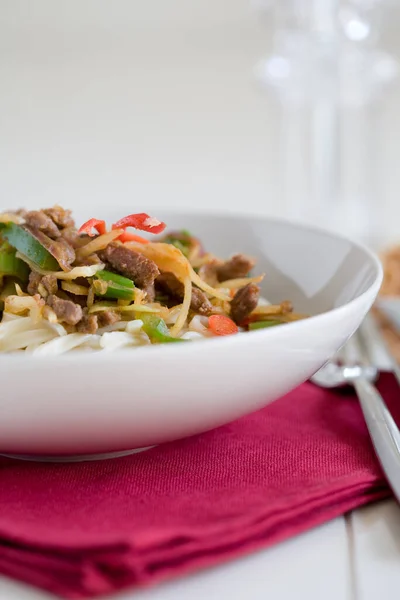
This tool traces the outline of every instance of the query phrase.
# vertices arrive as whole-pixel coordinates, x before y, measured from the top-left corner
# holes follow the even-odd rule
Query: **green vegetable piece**
[[[134,283],[132,280],[117,274],[111,272],[106,270],[103,270],[96,273],[96,277],[105,281],[109,282],[113,282],[121,286],[129,288],[134,290]]]
[[[187,230],[182,230],[176,233],[171,233],[164,238],[164,242],[170,244],[174,246],[180,250],[184,256],[188,257],[189,253],[192,243],[192,237],[191,233]]]
[[[31,260],[36,265],[44,270],[53,271],[58,271],[60,268],[58,262],[38,240],[25,228],[14,223],[2,224],[0,229],[2,238],[6,239],[10,245]]]
[[[188,245],[184,244],[182,241],[178,240],[173,240],[169,242],[167,242],[174,246],[181,251],[183,255],[187,258],[189,254],[189,249]]]
[[[180,342],[184,342],[189,341],[179,338],[175,338],[171,336],[167,326],[164,320],[154,315],[144,314],[146,313],[141,313],[136,316],[143,321],[143,329],[150,339],[152,343],[163,343]]]
[[[283,324],[281,321],[275,320],[266,320],[264,321],[257,321],[249,323],[249,330],[253,330],[267,328]]]
[[[132,280],[111,272],[103,270],[96,273],[97,282],[95,280],[93,287],[96,295],[108,298],[122,299],[127,300],[133,300],[134,296],[134,284]]]
[[[15,251],[11,250],[0,250],[0,275],[5,275],[12,276],[16,277],[22,281],[27,281],[29,277],[29,266],[20,259],[15,256]]]

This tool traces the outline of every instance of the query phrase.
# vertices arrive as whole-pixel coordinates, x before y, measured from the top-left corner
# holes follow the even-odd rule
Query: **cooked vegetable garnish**
[[[76,253],[79,259],[84,259],[89,256],[94,254],[106,248],[110,243],[116,239],[119,239],[122,230],[115,230],[100,235],[91,240],[86,244],[78,249]]]
[[[98,234],[106,234],[106,225],[104,220],[100,220],[93,218],[90,219],[81,226],[78,231],[80,233],[85,233],[91,237],[95,235],[92,230],[95,229]]]
[[[0,276],[8,275],[9,276],[13,276],[23,281],[27,281],[29,276],[29,269],[26,263],[16,257],[15,250],[9,249],[0,248]]]
[[[210,316],[208,325],[210,330],[217,336],[222,336],[234,334],[238,333],[238,327],[233,320],[226,316],[222,315],[213,315]]]
[[[272,327],[283,324],[284,323],[283,321],[273,320],[266,320],[262,321],[258,321],[250,322],[248,326],[249,330],[263,329],[266,328]]]
[[[11,212],[0,214],[0,310],[3,314],[0,324],[0,352],[23,351],[42,356],[81,349],[92,351],[126,349],[136,346],[181,342],[204,338],[232,335],[296,320],[305,316],[294,312],[291,303],[286,301],[274,306],[261,299],[259,285],[264,275],[250,276],[256,260],[242,254],[236,254],[226,260],[207,252],[199,239],[186,230],[172,231],[152,241],[125,229],[132,227],[153,234],[163,233],[166,224],[145,213],[131,214],[107,226],[105,221],[92,218],[76,229],[70,211],[56,206],[45,210]]]
[[[128,227],[132,227],[139,230],[146,231],[151,233],[158,234],[164,231],[166,224],[153,217],[152,217],[145,213],[139,213],[137,214],[132,214],[125,217],[116,222],[113,226],[113,228],[120,228],[124,229]]]
[[[182,342],[187,341],[180,338],[172,337],[166,324],[164,320],[157,316],[140,313],[137,316],[137,318],[143,321],[143,329],[153,343],[161,343]]]
[[[111,272],[104,270],[99,272],[94,276],[98,281],[93,281],[93,287],[95,294],[103,297],[128,300],[134,300],[134,284],[132,280]]]
[[[50,253],[34,236],[33,234],[22,226],[11,222],[5,225],[0,223],[0,233],[2,238],[8,241],[10,245],[31,260],[34,264],[43,269],[51,271],[58,270],[60,265]]]
[[[146,244],[151,243],[147,239],[135,234],[128,232],[124,231],[119,237],[118,239],[123,243],[130,242],[136,242],[144,244]],[[114,230],[115,226],[113,226]]]
[[[188,258],[192,244],[193,237],[189,232],[185,230],[181,230],[180,232],[167,234],[163,239],[164,242],[172,245],[179,249],[186,258]]]

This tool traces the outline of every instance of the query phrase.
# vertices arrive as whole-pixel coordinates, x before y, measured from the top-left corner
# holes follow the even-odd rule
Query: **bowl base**
[[[148,450],[154,446],[152,446],[130,450],[99,454],[55,456],[39,455],[28,455],[12,454],[0,453],[0,456],[13,459],[26,461],[39,462],[64,463],[94,461],[101,460],[105,460],[127,456]]]

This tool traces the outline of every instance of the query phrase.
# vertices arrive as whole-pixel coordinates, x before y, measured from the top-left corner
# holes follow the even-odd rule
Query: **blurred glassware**
[[[257,76],[265,87],[272,90],[281,104],[281,164],[280,175],[286,214],[292,218],[315,222],[346,233],[374,245],[379,242],[380,235],[377,178],[379,171],[379,132],[376,123],[382,94],[398,75],[398,64],[394,58],[379,48],[386,0],[258,0],[257,7],[274,13],[274,41],[272,54],[256,67]]]

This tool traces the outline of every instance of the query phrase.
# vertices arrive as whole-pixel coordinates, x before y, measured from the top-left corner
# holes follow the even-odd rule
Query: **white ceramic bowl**
[[[187,228],[203,240],[208,250],[225,257],[237,252],[244,252],[258,257],[257,272],[266,272],[263,293],[272,303],[291,298],[296,310],[314,315],[309,319],[270,329],[181,345],[142,347],[119,353],[73,354],[50,358],[37,358],[14,355],[0,355],[2,390],[0,397],[0,453],[19,455],[66,456],[111,453],[146,447],[206,431],[266,406],[311,376],[354,332],[373,303],[381,284],[382,272],[378,259],[366,249],[350,241],[322,231],[281,221],[231,216],[179,215],[156,210],[155,215],[165,220],[170,228]],[[109,215],[94,215],[114,220],[127,212],[124,208]],[[81,214],[83,219],[93,215]]]

